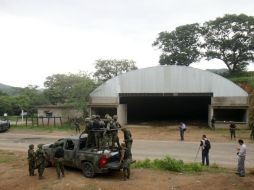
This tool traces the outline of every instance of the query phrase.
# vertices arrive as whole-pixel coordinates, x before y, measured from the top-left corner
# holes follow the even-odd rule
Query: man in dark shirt
[[[231,141],[233,136],[235,140],[236,137],[236,133],[235,135],[236,127],[235,123],[231,122],[229,128],[231,137]]]
[[[54,155],[55,159],[56,170],[57,174],[59,180],[61,176],[61,172],[62,173],[62,177],[66,176],[64,174],[64,151],[62,145],[63,147],[63,143],[56,142],[55,144],[56,148],[55,157]]]

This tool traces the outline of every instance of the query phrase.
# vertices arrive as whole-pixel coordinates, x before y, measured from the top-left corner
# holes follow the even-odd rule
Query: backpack
[[[205,149],[210,150],[211,146],[210,141],[209,140],[205,140]]]

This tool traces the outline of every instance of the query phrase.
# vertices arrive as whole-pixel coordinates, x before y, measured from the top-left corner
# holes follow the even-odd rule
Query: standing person
[[[214,131],[215,129],[215,125],[216,119],[213,115],[211,121],[211,126]]]
[[[180,137],[182,142],[184,139],[184,132],[185,132],[187,128],[185,124],[182,122],[181,122],[179,127]]]
[[[125,143],[121,143],[120,156],[121,156],[120,158],[120,162],[123,169],[124,179],[125,180],[130,178],[130,163],[131,163],[129,151],[126,147],[126,144]]]
[[[207,164],[205,165],[209,166],[209,151],[211,147],[210,141],[207,139],[206,135],[203,135],[201,140],[200,142],[200,146],[202,150],[202,165]]]
[[[118,149],[120,148],[120,144],[118,135],[118,131],[121,127],[120,123],[116,120],[118,119],[117,115],[114,115],[113,118],[113,124],[111,130],[112,128],[112,133],[111,131],[112,137],[112,148],[116,147],[115,146],[115,143],[117,143]]]
[[[243,140],[241,139],[239,139],[238,142],[240,146],[240,148],[238,148],[237,157],[238,155],[238,161],[237,170],[236,174],[240,176],[240,177],[244,177],[245,175],[245,165],[246,149],[246,145],[245,145]]]
[[[29,172],[29,176],[35,176],[34,169],[35,171],[35,164],[36,158],[34,150],[34,145],[32,144],[29,145],[28,154],[28,158]]]
[[[76,134],[79,134],[80,132],[80,127],[79,123],[78,118],[74,118],[74,122]]]
[[[37,167],[38,167],[39,179],[43,179],[43,173],[45,169],[45,165],[46,157],[44,150],[42,148],[42,144],[38,144],[37,147],[36,154],[35,152],[36,157]]]
[[[234,122],[231,122],[229,126],[230,136],[231,134],[231,141],[233,136],[235,140],[236,136],[235,134],[236,128],[236,126]]]
[[[58,178],[59,180],[60,178],[62,173],[62,177],[66,176],[64,174],[64,156],[63,143],[61,143],[57,142],[56,144],[55,142],[56,151],[54,157],[55,158],[56,170]]]
[[[250,125],[251,129],[250,138],[254,140],[254,122]]]
[[[132,136],[130,130],[128,130],[128,129],[124,127],[121,129],[124,134],[124,140],[126,147],[128,149],[130,156],[131,161],[132,159],[132,155],[131,150],[133,141]]]

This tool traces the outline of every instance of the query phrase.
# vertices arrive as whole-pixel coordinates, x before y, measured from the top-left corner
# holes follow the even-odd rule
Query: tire
[[[83,173],[84,176],[88,178],[93,178],[95,175],[95,173],[93,165],[89,162],[84,162],[83,165],[82,169]]]

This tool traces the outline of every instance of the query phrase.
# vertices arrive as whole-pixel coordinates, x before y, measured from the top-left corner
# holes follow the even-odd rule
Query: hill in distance
[[[14,96],[19,94],[21,89],[23,89],[19,87],[15,87],[7,85],[0,83],[0,91],[9,95],[10,95]]]

